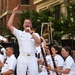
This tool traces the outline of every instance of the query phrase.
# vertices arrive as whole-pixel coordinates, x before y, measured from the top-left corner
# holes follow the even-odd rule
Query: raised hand
[[[13,14],[16,14],[18,11],[19,5],[17,6],[13,9]]]

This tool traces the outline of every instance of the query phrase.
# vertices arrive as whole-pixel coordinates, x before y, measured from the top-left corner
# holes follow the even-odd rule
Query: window
[[[30,4],[30,0],[21,0],[21,4],[24,5],[29,5]]]

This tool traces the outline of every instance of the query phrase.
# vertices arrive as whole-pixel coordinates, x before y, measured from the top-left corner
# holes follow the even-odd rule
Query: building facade
[[[65,5],[67,1],[68,0],[34,0],[34,4],[36,5],[36,10],[39,12],[45,10],[49,8],[52,10],[58,6],[59,5],[60,5],[60,9],[59,9],[61,13],[66,14],[67,16],[66,9],[66,5]]]
[[[61,14],[66,17],[67,17],[67,7],[66,9],[68,2],[75,1],[75,0],[34,0],[34,4],[36,5],[36,9],[38,12],[43,11],[47,9],[53,10],[57,8],[58,6],[59,9],[54,13],[54,17],[57,19],[61,18]],[[67,39],[65,38],[68,38],[68,35],[65,36],[63,38]]]
[[[53,10],[57,8],[56,7],[60,6],[59,7],[59,9],[56,13],[55,17],[60,16],[61,19],[60,13],[61,14],[63,14],[66,18],[67,16],[67,7],[66,9],[68,2],[75,2],[75,0],[34,0],[34,4],[36,5],[36,9],[38,12],[43,11],[47,9]],[[75,37],[74,37],[71,39],[70,39],[67,37],[71,34],[66,34],[62,36],[61,40],[63,41],[62,44],[69,46],[73,49],[73,47],[75,51],[75,45],[74,47],[75,41]],[[75,57],[75,56],[74,55],[74,57]]]
[[[13,26],[18,26],[18,25],[20,22],[19,18],[19,14],[21,14],[23,10],[25,10],[27,7],[29,10],[33,10],[31,9],[35,10],[36,6],[33,4],[33,0],[0,0],[0,35],[3,35],[4,33],[4,32],[3,28],[7,26],[6,25],[10,16],[12,13],[13,8],[17,6],[18,4],[19,6],[19,10],[16,16],[13,24],[15,25]]]

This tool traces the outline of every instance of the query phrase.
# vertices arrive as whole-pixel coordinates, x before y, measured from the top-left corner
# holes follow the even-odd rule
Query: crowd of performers
[[[39,75],[75,75],[75,63],[73,58],[72,57],[72,51],[70,47],[68,46],[63,46],[63,47],[50,44],[48,45],[42,46],[42,49],[40,46],[39,50],[41,51],[37,52],[38,63]]]
[[[13,47],[6,47],[5,51],[6,55],[6,60],[3,61],[3,59],[1,62],[2,56],[0,60],[1,75],[14,75],[15,67],[16,69],[17,75],[75,75],[75,65],[74,60],[71,55],[71,51],[72,51],[70,47],[69,46],[59,47],[51,44],[47,45],[46,46],[45,41],[43,37],[42,36],[40,40],[40,36],[39,34],[32,31],[32,22],[30,18],[25,19],[23,25],[24,30],[23,31],[16,28],[13,24],[14,19],[19,10],[19,4],[18,6],[14,8],[12,13],[7,24],[7,26],[10,31],[16,38],[18,42],[19,48],[19,55],[17,59],[14,54],[14,50]]]
[[[36,51],[35,56],[37,58],[38,68],[39,75],[75,75],[75,62],[73,58],[72,57],[72,51],[70,47],[68,46],[62,46],[64,47],[60,46],[57,46],[52,44],[46,45],[46,43],[43,37],[41,37],[42,41],[41,39],[42,42],[41,45],[42,46],[36,47]],[[1,67],[2,62],[5,66],[5,59],[9,57],[9,55],[12,56],[12,59],[9,61],[9,64],[13,66],[9,68],[11,68],[15,71],[16,66],[17,64],[17,60],[16,62],[17,58],[14,57],[14,55],[13,48],[11,47],[7,47],[5,50],[4,47],[1,46],[0,49],[0,68],[2,68],[4,70],[2,66]],[[30,75],[28,66],[27,68],[26,75]],[[7,73],[10,75],[9,72]],[[10,61],[12,60],[13,58],[13,61]],[[12,72],[11,70],[10,74]],[[9,49],[9,53],[8,51]],[[10,54],[11,52],[11,55]]]

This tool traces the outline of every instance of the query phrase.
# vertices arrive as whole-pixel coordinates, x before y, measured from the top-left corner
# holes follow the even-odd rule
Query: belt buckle
[[[30,54],[27,54],[27,56],[30,56]]]

